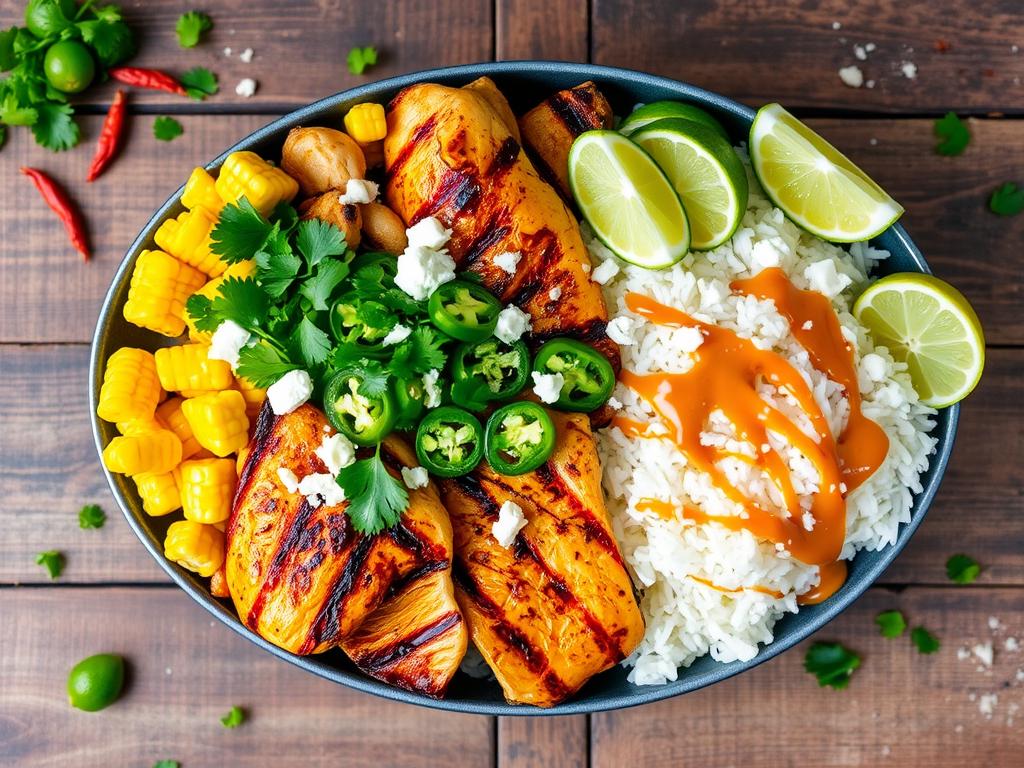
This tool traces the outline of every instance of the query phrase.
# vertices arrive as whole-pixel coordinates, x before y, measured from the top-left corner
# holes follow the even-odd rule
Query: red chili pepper
[[[99,138],[97,149],[87,174],[86,181],[91,182],[100,176],[110,163],[121,146],[123,133],[126,108],[126,96],[125,91],[119,89],[116,94],[103,124]]]
[[[130,67],[119,67],[108,70],[108,74],[114,79],[125,84],[145,88],[164,91],[184,96],[188,95],[186,89],[172,76],[159,70]]]
[[[28,167],[22,167],[19,171],[31,179],[47,204],[58,216],[64,224],[69,238],[72,244],[83,256],[83,260],[88,261],[90,256],[84,221],[81,212],[63,189],[52,179],[42,171]]]

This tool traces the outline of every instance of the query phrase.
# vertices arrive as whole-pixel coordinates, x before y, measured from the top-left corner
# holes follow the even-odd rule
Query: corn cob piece
[[[169,526],[164,544],[164,555],[179,565],[204,577],[210,577],[221,567],[225,558],[225,534],[212,526],[188,520],[182,520],[173,523]]]
[[[115,423],[152,418],[158,401],[161,389],[158,378],[154,356],[148,351],[123,346],[109,357],[106,365],[97,408],[97,413],[102,420]]]
[[[269,163],[258,155],[247,150],[231,153],[224,161],[215,184],[216,191],[226,203],[235,203],[244,196],[253,207],[266,217],[278,203],[291,201],[298,192],[298,183],[281,169]]]
[[[387,134],[387,127],[384,107],[380,104],[370,103],[363,103],[353,107],[344,117],[344,125],[349,135],[359,144],[366,144],[384,139]]]
[[[237,390],[228,390],[187,399],[182,406],[182,410],[199,444],[210,451],[216,456],[223,458],[243,448],[248,443],[248,429],[249,423],[245,413],[245,401]]]
[[[181,501],[185,518],[199,523],[214,524],[226,521],[230,514],[232,501],[237,480],[234,461],[226,458],[222,459],[215,458],[183,462],[181,466],[182,485],[181,490]]]
[[[193,171],[185,185],[181,197],[182,205],[189,209],[201,207],[218,216],[225,203],[216,190],[214,178],[203,168],[197,167]]]
[[[167,515],[181,508],[180,483],[180,468],[175,468],[171,472],[158,474],[150,473],[138,475],[133,478],[140,496],[143,502],[143,509],[149,515],[155,517]]]
[[[164,474],[177,467],[181,460],[181,442],[171,430],[161,429],[151,432],[138,435],[126,435],[113,438],[103,451],[103,463],[108,470],[134,476],[145,473]]]
[[[230,389],[235,382],[229,364],[222,360],[208,359],[209,346],[200,344],[185,344],[156,350],[155,357],[157,371],[162,387],[167,390],[180,392],[187,397]]]
[[[162,223],[154,236],[155,243],[167,253],[212,277],[220,276],[229,265],[216,254],[211,251],[211,240],[210,235],[217,223],[217,215],[202,206],[197,206],[191,210],[183,212],[176,218],[169,218]]]
[[[185,327],[184,317],[186,300],[206,282],[206,277],[198,270],[159,250],[146,250],[138,257],[131,280],[128,297],[123,309],[124,318],[134,324],[170,337],[180,336]]]

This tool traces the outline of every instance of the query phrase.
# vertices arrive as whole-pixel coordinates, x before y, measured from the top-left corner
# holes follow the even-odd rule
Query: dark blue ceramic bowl
[[[827,601],[786,617],[775,626],[775,640],[750,662],[721,664],[706,656],[680,672],[678,681],[662,686],[635,687],[626,680],[626,670],[618,666],[594,678],[572,700],[548,710],[507,705],[496,682],[482,682],[460,675],[452,683],[448,698],[439,701],[385,685],[360,673],[339,651],[301,658],[277,648],[244,627],[228,602],[211,598],[206,581],[164,559],[161,546],[169,520],[145,516],[133,483],[128,478],[106,472],[107,480],[131,527],[156,560],[187,594],[220,620],[267,651],[324,678],[386,698],[448,710],[496,715],[574,714],[622,708],[660,700],[702,688],[746,670],[794,646],[834,618],[867,589],[900,552],[922,520],[941,482],[953,444],[960,406],[954,406],[939,413],[934,433],[938,440],[937,452],[922,480],[924,491],[916,497],[911,522],[902,528],[895,545],[876,552],[861,552],[851,564],[847,583]],[[229,152],[249,149],[267,157],[277,157],[288,129],[302,125],[340,125],[343,114],[351,106],[362,101],[387,102],[400,88],[427,81],[459,86],[485,74],[496,81],[518,114],[560,89],[592,79],[608,97],[618,115],[627,114],[635,103],[671,99],[691,102],[711,112],[728,128],[735,143],[746,140],[755,111],[734,101],[690,85],[642,73],[592,65],[546,62],[502,62],[438,69],[368,84],[327,98],[286,115],[229,148],[206,167],[216,170]],[[104,361],[117,348],[127,345],[155,348],[167,340],[125,322],[121,314],[135,260],[143,249],[152,247],[153,236],[160,223],[181,211],[179,188],[155,214],[131,246],[103,302],[93,341],[90,380],[94,438],[99,452],[115,434],[113,426],[94,417]],[[881,273],[911,271],[930,272],[926,261],[901,225],[893,225],[873,242],[893,255],[882,265]]]

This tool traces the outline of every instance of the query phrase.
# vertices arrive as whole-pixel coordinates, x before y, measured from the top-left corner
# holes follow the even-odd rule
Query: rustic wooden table
[[[1024,183],[1024,6],[1017,0],[938,0],[789,2],[572,0],[419,0],[412,2],[225,0],[203,3],[217,23],[207,42],[192,50],[179,50],[173,32],[181,1],[122,1],[143,45],[135,63],[179,71],[202,64],[219,73],[222,93],[203,104],[134,91],[128,147],[101,183],[81,183],[112,88],[91,89],[81,110],[84,141],[78,149],[58,155],[37,148],[23,129],[12,130],[0,162],[0,490],[0,765],[146,766],[170,757],[186,766],[626,766],[725,766],[1020,765],[1024,759],[1024,732],[1013,718],[1024,701],[1024,655],[1005,639],[1024,635],[1024,302],[1024,216],[1002,219],[985,210],[989,191],[1006,180]],[[194,166],[283,112],[367,79],[348,76],[343,59],[351,45],[376,44],[383,53],[372,79],[445,64],[520,58],[588,60],[676,77],[755,105],[775,99],[791,107],[847,153],[908,208],[904,222],[937,272],[967,293],[984,322],[989,345],[986,377],[963,409],[960,437],[941,493],[910,547],[855,607],[819,634],[858,649],[865,661],[846,691],[821,690],[801,668],[803,647],[708,690],[657,705],[588,717],[528,719],[452,715],[380,700],[324,682],[272,658],[215,621],[170,583],[123,522],[102,478],[87,424],[87,348],[101,296],[133,235]],[[70,710],[63,693],[66,671],[79,657],[109,649],[131,659],[131,685],[123,701],[100,715]],[[79,264],[57,224],[16,170],[22,165],[42,166],[67,185],[86,210],[97,250],[93,263]],[[908,642],[879,638],[872,617],[886,608],[898,608],[942,639],[940,653],[921,657]],[[941,158],[933,150],[932,119],[951,109],[969,116],[973,142],[961,158]],[[985,565],[975,586],[951,586],[943,570],[947,556],[962,550]],[[150,132],[154,114],[175,114],[186,128],[182,138],[159,145]],[[101,531],[79,531],[75,513],[86,502],[102,503],[110,517]],[[37,552],[53,548],[66,552],[67,569],[56,584],[33,562]],[[997,649],[991,669],[958,657],[958,648],[989,642]],[[853,90],[839,81],[838,68],[857,63],[873,86]],[[245,727],[227,732],[217,720],[234,703],[251,712]],[[23,0],[2,0],[0,29],[19,21]],[[255,98],[237,98],[233,86],[250,75],[260,83]],[[859,62],[853,47],[870,43],[877,47]],[[997,694],[991,718],[978,704]],[[247,46],[256,52],[248,65],[237,56]],[[906,61],[918,68],[913,79],[902,72]]]

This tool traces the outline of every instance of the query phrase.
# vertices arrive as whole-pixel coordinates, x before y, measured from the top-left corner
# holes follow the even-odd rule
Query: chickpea
[[[362,231],[366,241],[371,247],[394,254],[401,254],[408,244],[404,222],[391,208],[381,203],[375,202],[362,205]]]
[[[293,128],[289,133],[282,149],[281,167],[284,171],[297,180],[304,196],[313,196],[335,189],[344,191],[348,180],[366,178],[366,161],[362,150],[353,139],[341,131],[321,127]]]
[[[339,198],[342,193],[335,189],[303,202],[299,207],[302,219],[306,220],[314,218],[336,225],[344,234],[347,246],[354,249],[360,244],[361,235],[362,216],[358,205],[340,203]]]

